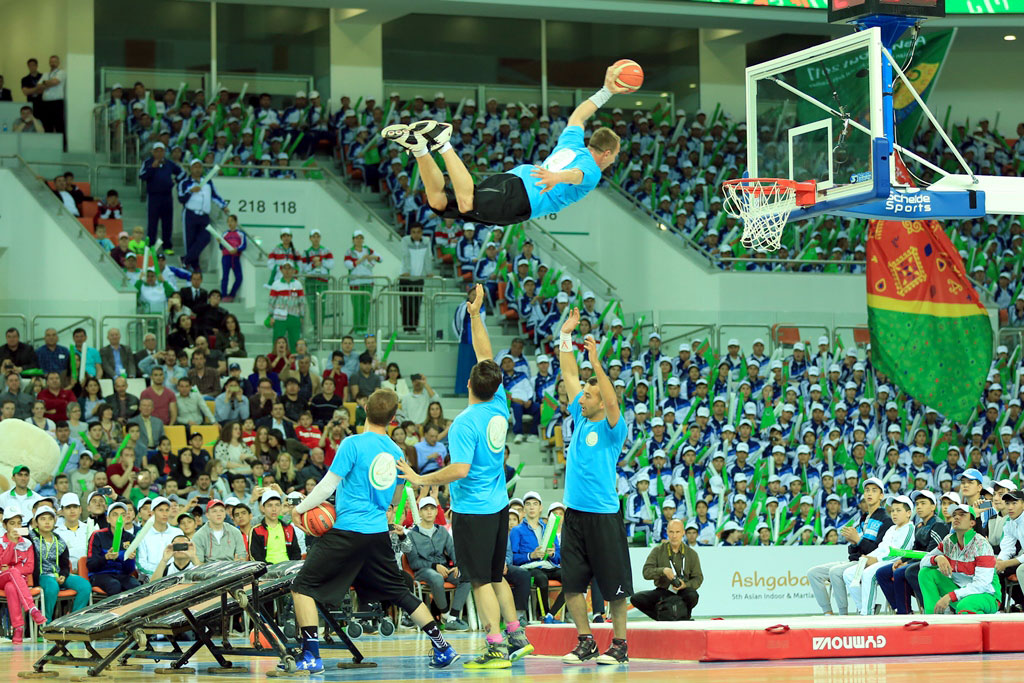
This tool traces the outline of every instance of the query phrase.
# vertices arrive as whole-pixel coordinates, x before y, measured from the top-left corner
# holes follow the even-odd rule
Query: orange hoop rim
[[[815,180],[805,181],[798,181],[782,178],[747,178],[730,179],[722,182],[722,188],[730,188],[746,194],[766,194],[777,192],[781,189],[794,191],[795,202],[797,206],[807,206],[815,204],[816,184]]]

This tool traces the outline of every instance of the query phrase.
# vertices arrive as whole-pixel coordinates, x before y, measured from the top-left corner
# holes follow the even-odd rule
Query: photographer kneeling
[[[699,599],[697,591],[702,583],[703,578],[697,553],[684,542],[684,526],[682,520],[674,519],[667,525],[668,542],[653,547],[643,567],[643,578],[655,581],[655,589],[634,593],[631,599],[632,605],[653,619],[660,621],[688,620]]]

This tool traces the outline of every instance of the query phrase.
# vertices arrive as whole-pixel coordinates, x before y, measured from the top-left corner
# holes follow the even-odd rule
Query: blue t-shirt
[[[450,483],[451,509],[458,514],[492,514],[505,508],[509,505],[504,468],[504,450],[508,425],[509,410],[505,390],[500,385],[490,401],[470,406],[455,418],[448,432],[450,463],[467,463],[471,466],[467,477]]]
[[[568,126],[561,132],[557,145],[540,167],[553,171],[561,171],[571,169],[580,169],[583,174],[583,180],[579,185],[559,184],[546,193],[541,194],[543,187],[537,187],[538,179],[531,175],[535,165],[531,164],[520,165],[507,172],[521,178],[525,186],[532,209],[531,217],[535,218],[556,212],[578,201],[597,186],[601,178],[601,171],[585,144],[583,128],[579,126]]]
[[[403,455],[390,437],[369,432],[345,438],[335,456],[329,471],[343,479],[337,488],[335,497],[337,517],[333,529],[369,534],[388,531],[387,509],[392,500],[397,481],[396,463]]]
[[[580,511],[595,513],[618,513],[619,501],[616,490],[616,468],[626,436],[627,430],[625,420],[621,415],[615,426],[610,428],[607,419],[592,421],[583,416],[580,405],[581,392],[569,403],[568,410],[573,420],[574,428],[566,459],[564,504],[569,508]]]

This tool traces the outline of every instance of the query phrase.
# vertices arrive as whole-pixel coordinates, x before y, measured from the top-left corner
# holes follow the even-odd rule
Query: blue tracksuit
[[[158,167],[153,167],[153,158],[144,161],[139,172],[139,177],[146,182],[148,219],[148,237],[150,245],[155,245],[157,238],[157,224],[161,223],[161,238],[166,249],[172,247],[173,212],[172,191],[184,172],[177,164],[167,159]]]

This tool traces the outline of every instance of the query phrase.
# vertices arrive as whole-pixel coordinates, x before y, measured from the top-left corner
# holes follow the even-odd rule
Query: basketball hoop
[[[779,249],[782,230],[790,214],[795,208],[814,204],[815,181],[799,182],[786,179],[758,178],[740,178],[725,181],[722,186],[725,197],[723,207],[729,215],[739,218],[743,221],[743,231],[741,241],[744,247],[754,250],[775,251]]]

